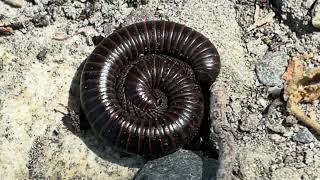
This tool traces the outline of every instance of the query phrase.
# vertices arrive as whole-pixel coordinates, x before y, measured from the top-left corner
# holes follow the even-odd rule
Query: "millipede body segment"
[[[101,42],[87,59],[81,77],[81,105],[90,125],[96,134],[118,150],[133,154],[137,154],[149,157],[158,157],[174,152],[190,141],[198,132],[204,113],[204,106],[203,87],[209,87],[216,78],[220,70],[220,62],[219,55],[215,47],[208,39],[198,32],[188,27],[177,23],[164,21],[149,21],[130,25],[114,32]]]

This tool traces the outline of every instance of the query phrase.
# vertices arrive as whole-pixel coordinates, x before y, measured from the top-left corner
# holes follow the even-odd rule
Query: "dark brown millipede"
[[[220,68],[220,60],[219,55],[215,47],[208,39],[198,32],[184,25],[172,22],[162,21],[148,21],[134,24],[121,28],[102,40],[86,60],[81,77],[81,106],[93,130],[103,139],[113,147],[123,152],[150,157],[159,157],[174,152],[190,141],[198,133],[204,112],[204,104],[203,87],[209,87],[219,74]]]

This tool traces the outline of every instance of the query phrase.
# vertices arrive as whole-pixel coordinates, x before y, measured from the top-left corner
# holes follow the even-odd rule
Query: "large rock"
[[[174,153],[161,158],[157,159],[147,162],[143,168],[139,172],[136,176],[135,180],[166,180],[170,179],[179,180],[196,180],[207,179],[215,177],[215,173],[217,168],[217,161],[213,160],[205,159],[204,160],[198,155],[190,151],[181,150]]]

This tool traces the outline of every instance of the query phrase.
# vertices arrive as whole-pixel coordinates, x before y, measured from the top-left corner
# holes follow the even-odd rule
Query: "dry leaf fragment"
[[[285,79],[283,80],[288,81],[292,79],[294,75],[295,76],[301,76],[303,73],[303,68],[300,56],[297,57],[295,56],[293,57],[289,60],[288,65],[286,72],[282,75],[282,79]]]

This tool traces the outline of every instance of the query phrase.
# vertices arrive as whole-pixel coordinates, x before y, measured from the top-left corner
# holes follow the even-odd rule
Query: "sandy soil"
[[[286,112],[284,102],[267,114],[269,106],[276,99],[281,98],[281,94],[270,97],[271,92],[282,89],[284,81],[279,78],[280,87],[274,88],[258,80],[256,73],[256,65],[269,58],[268,54],[281,51],[291,58],[293,52],[312,52],[315,56],[309,61],[304,63],[305,67],[310,68],[320,65],[320,32],[308,24],[312,15],[307,13],[312,9],[314,0],[283,1],[281,14],[276,14],[273,20],[248,32],[247,28],[254,23],[255,1],[237,0],[199,0],[195,1],[177,0],[165,1],[161,0],[139,1],[119,0],[111,1],[61,0],[57,1],[43,0],[25,1],[21,8],[16,8],[0,0],[0,22],[5,20],[10,23],[21,22],[21,27],[14,29],[12,34],[0,34],[0,177],[11,179],[132,179],[145,162],[140,158],[121,156],[107,147],[101,146],[101,142],[96,139],[91,131],[79,131],[77,122],[79,118],[79,102],[73,100],[78,94],[78,75],[80,65],[94,48],[94,38],[100,35],[105,36],[121,26],[144,20],[161,19],[182,23],[199,31],[209,38],[216,46],[221,56],[222,68],[218,81],[228,83],[228,94],[227,116],[231,127],[235,132],[237,144],[236,162],[234,168],[235,178],[247,180],[258,179],[320,179],[320,144],[317,136],[313,133],[311,142],[299,142],[295,137],[306,128]],[[277,10],[276,5],[266,6],[260,10],[260,18]],[[314,104],[305,108],[319,112],[320,105]],[[29,19],[40,16],[45,25]]]

